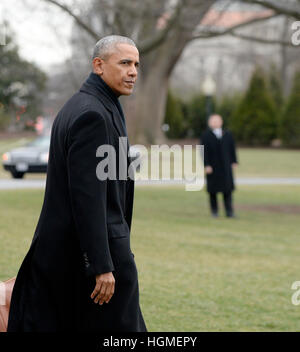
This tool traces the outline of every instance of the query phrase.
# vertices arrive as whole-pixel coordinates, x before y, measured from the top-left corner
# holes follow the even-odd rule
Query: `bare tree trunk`
[[[127,120],[129,135],[131,143],[138,143],[147,144],[162,143],[165,139],[161,129],[161,126],[164,118],[169,76],[163,73],[159,63],[151,69],[151,73],[145,77],[141,71],[135,91],[135,92],[132,96],[123,100],[123,104]]]
[[[281,59],[280,68],[281,80],[282,82],[283,94],[286,98],[288,93],[287,65],[287,48],[286,46],[281,44],[280,47],[280,55]],[[287,39],[287,35],[288,31],[287,30],[289,22],[289,18],[284,18],[283,21],[282,31],[281,38],[283,40]]]
[[[134,143],[142,143],[151,144],[164,142],[165,138],[161,128],[164,118],[169,79],[174,68],[185,47],[191,38],[191,34],[198,25],[201,19],[210,7],[216,1],[212,0],[206,2],[197,0],[190,0],[186,2],[186,6],[182,11],[180,19],[168,34],[168,38],[156,50],[141,56],[141,70],[135,94],[125,102],[125,111],[127,115],[129,135],[131,139]]]

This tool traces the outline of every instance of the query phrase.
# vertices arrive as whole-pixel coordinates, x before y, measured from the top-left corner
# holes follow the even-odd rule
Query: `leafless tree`
[[[142,1],[134,0],[89,0],[90,7],[83,16],[79,10],[80,6],[68,6],[61,0],[42,0],[54,5],[72,17],[77,25],[95,41],[104,35],[115,33],[131,37],[138,45],[141,63],[138,84],[134,94],[128,99],[124,100],[125,109],[127,114],[129,134],[134,143],[148,143],[161,142],[163,138],[161,127],[164,115],[169,78],[175,66],[187,44],[196,39],[208,39],[218,36],[229,35],[252,41],[256,41],[271,44],[280,44],[284,47],[291,45],[290,41],[285,41],[284,35],[274,39],[252,36],[241,32],[240,30],[278,16],[283,15],[297,19],[300,19],[300,0],[288,0],[283,5],[281,1],[261,0],[242,0],[238,2],[269,9],[263,14],[259,11],[251,18],[230,28],[215,28],[214,24],[201,25],[201,21],[212,7],[217,8],[220,18],[235,1],[201,0],[146,0]],[[98,22],[87,20],[87,13],[97,13]]]

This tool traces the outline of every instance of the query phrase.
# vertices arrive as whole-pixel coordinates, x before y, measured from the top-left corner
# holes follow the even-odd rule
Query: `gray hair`
[[[99,57],[105,59],[111,52],[116,46],[118,44],[122,44],[120,43],[127,44],[131,45],[135,47],[136,47],[136,45],[133,40],[129,38],[124,36],[114,35],[111,35],[104,37],[97,42],[94,48],[93,53],[92,59],[96,58],[94,57]]]

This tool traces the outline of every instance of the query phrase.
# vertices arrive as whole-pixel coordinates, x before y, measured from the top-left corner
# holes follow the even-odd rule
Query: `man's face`
[[[121,43],[123,44],[118,44],[113,48],[111,53],[104,59],[96,58],[93,60],[93,64],[94,72],[99,75],[114,92],[117,96],[124,95],[129,95],[132,93],[137,77],[138,73],[139,59],[139,53],[136,47],[131,45]]]
[[[217,128],[221,128],[223,124],[223,120],[222,120],[221,116],[217,115],[212,115],[209,119],[208,123],[209,127],[213,129]]]

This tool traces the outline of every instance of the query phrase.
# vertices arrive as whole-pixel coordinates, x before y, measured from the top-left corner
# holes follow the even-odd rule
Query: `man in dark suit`
[[[208,124],[208,129],[203,134],[201,138],[202,143],[204,146],[204,162],[207,185],[207,190],[209,194],[210,206],[212,216],[217,217],[218,215],[218,210],[217,193],[223,193],[223,199],[227,218],[228,217],[235,217],[232,202],[232,192],[235,188],[232,169],[237,166],[237,161],[235,143],[231,132],[222,128],[223,122],[221,115],[214,114],[209,117]]]
[[[138,276],[133,254],[130,247],[130,233],[133,203],[134,182],[126,170],[126,177],[119,176],[125,171],[118,166],[131,163],[128,157],[129,146],[119,149],[119,137],[127,137],[125,120],[118,96],[131,94],[138,74],[139,54],[134,42],[129,38],[118,36],[109,36],[100,40],[95,46],[92,64],[93,71],[77,93],[67,102],[58,114],[52,127],[46,187],[43,206],[30,249],[25,258],[18,273],[12,296],[8,327],[8,331],[78,331],[109,332],[113,331],[130,332],[147,331],[139,304]],[[109,163],[108,167],[116,167],[117,177],[111,179],[102,177],[99,166],[106,159],[98,150],[105,145],[113,146],[116,152],[117,165]]]

